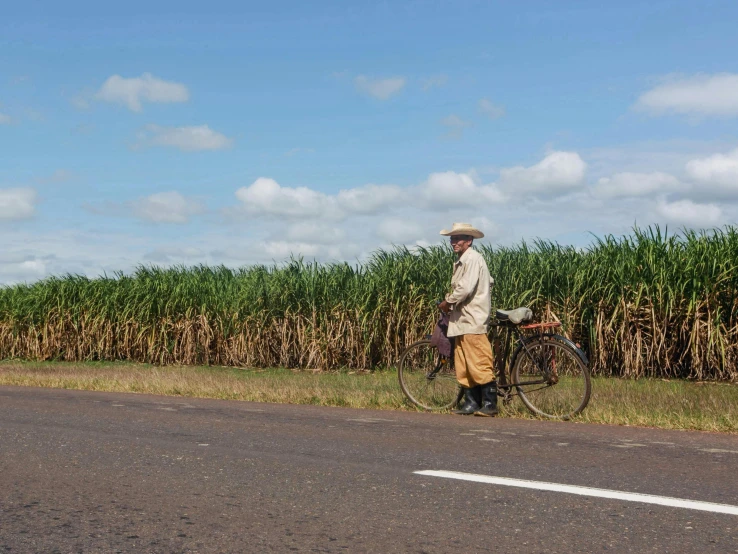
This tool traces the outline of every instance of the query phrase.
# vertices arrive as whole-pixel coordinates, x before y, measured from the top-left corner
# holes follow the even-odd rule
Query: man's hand
[[[446,314],[450,311],[451,307],[451,304],[444,300],[440,302],[438,306],[440,311]]]

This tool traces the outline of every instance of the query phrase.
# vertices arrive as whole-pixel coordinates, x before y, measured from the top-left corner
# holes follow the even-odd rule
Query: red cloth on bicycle
[[[449,322],[449,315],[442,313],[434,329],[431,339],[431,345],[437,348],[440,354],[446,357],[450,357],[452,348],[451,342],[447,335]]]

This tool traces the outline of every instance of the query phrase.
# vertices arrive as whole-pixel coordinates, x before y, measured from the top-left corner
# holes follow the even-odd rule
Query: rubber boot
[[[474,388],[463,388],[463,392],[464,392],[462,400],[457,409],[453,411],[453,413],[463,415],[469,415],[473,414],[481,408],[474,397]]]
[[[497,406],[497,390],[496,381],[491,382],[481,386],[481,408],[475,412],[475,415],[481,416],[492,417],[499,413]]]
[[[473,397],[476,403],[480,406],[482,405],[482,385],[477,385],[471,388]]]

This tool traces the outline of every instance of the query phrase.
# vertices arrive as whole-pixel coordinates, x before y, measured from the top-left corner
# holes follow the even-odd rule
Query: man
[[[452,290],[439,305],[440,310],[447,314],[450,310],[448,337],[455,337],[454,361],[457,379],[464,391],[463,400],[455,413],[466,415],[472,414],[491,417],[497,414],[497,390],[493,365],[492,349],[487,334],[491,310],[490,288],[493,281],[484,258],[475,250],[471,248],[474,238],[481,238],[485,235],[479,230],[466,223],[454,223],[451,230],[441,230],[441,235],[450,236],[451,245],[457,256],[451,282]]]

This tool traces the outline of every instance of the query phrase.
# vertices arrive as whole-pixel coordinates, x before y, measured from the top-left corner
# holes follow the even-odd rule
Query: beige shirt
[[[470,248],[454,263],[454,270],[451,282],[452,292],[447,295],[445,299],[448,303],[453,305],[450,314],[448,332],[448,337],[470,334],[483,334],[487,333],[491,310],[491,299],[490,288],[493,282],[484,258],[474,249]]]

